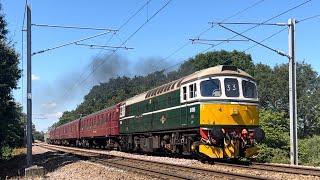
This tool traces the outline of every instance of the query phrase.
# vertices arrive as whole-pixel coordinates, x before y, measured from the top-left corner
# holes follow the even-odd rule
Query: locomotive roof
[[[234,75],[247,77],[251,79],[253,79],[253,77],[244,71],[239,69],[235,66],[223,65],[220,65],[216,66],[201,70],[196,72],[192,74],[179,79],[165,84],[152,89],[148,91],[135,96],[125,101],[126,105],[134,104],[135,103],[158,96],[164,94],[180,89],[181,84],[184,84],[190,81],[198,79],[202,77],[213,75]]]
[[[221,65],[213,67],[212,67],[198,71],[190,75],[186,76],[182,82],[182,84],[189,82],[189,81],[197,79],[205,76],[214,75],[232,75],[243,76],[253,79],[253,77],[244,71],[239,69],[235,66]]]

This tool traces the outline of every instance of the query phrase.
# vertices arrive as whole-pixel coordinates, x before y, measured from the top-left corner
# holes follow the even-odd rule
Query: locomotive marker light
[[[209,22],[209,24],[217,24],[221,27],[236,34],[249,40],[270,50],[275,52],[280,55],[287,57],[289,60],[289,89],[290,123],[290,160],[292,165],[298,165],[298,151],[297,128],[297,107],[296,84],[296,70],[295,47],[295,26],[298,22],[294,19],[289,19],[287,23],[256,23],[248,22],[242,23],[236,22]],[[235,31],[222,25],[223,24],[242,24],[240,25],[249,24],[258,26],[262,25],[289,26],[288,39],[288,43],[289,47],[288,54],[265,45],[260,42],[254,40]],[[258,141],[264,138],[264,133],[260,132],[261,129],[256,129],[258,134],[256,138]]]

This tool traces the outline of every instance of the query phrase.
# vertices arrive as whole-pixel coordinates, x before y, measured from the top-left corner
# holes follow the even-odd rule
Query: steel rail
[[[89,156],[94,158],[98,158],[100,159],[95,161],[104,164],[113,166],[119,168],[124,167],[125,169],[129,169],[135,171],[140,171],[138,172],[146,171],[144,172],[153,176],[157,175],[159,177],[167,176],[174,179],[178,178],[179,179],[199,179],[188,176],[187,178],[186,176],[173,173],[170,173],[170,171],[160,171],[159,169],[155,170],[149,167],[157,166],[161,165],[162,169],[164,167],[168,170],[174,170],[184,172],[194,172],[191,174],[205,174],[214,176],[230,178],[235,179],[242,179],[249,180],[247,179],[268,180],[272,178],[268,178],[260,176],[256,176],[231,172],[217,170],[209,169],[205,169],[197,167],[188,166],[168,163],[154,161],[134,158],[130,157],[124,157],[120,156],[103,154],[102,150],[94,152],[89,150],[70,147],[64,147],[52,145],[48,145],[43,143],[37,144],[38,146],[54,150],[75,154],[85,156]],[[134,165],[127,165],[120,162],[115,162],[114,160],[102,159],[104,155],[110,157],[116,157],[124,159],[122,160],[132,161]],[[143,166],[138,166],[143,163]]]
[[[254,162],[250,165],[232,164],[228,163],[214,162],[214,164],[219,165],[246,169],[250,169],[261,170],[272,172],[287,173],[293,174],[306,175],[319,176],[320,178],[320,169],[309,167],[304,167],[292,165],[282,165],[276,164],[260,163],[256,163]]]

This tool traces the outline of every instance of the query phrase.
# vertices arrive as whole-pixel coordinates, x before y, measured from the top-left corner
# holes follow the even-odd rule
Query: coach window
[[[88,129],[89,127],[89,119],[87,119],[86,122],[85,126],[87,126],[84,128]]]
[[[210,78],[209,80],[203,81],[200,83],[200,87],[201,95],[204,97],[220,97],[221,95],[221,89],[220,80],[218,79],[212,79]]]
[[[238,80],[233,78],[227,78],[224,80],[225,88],[225,92],[227,97],[239,97],[239,89]]]

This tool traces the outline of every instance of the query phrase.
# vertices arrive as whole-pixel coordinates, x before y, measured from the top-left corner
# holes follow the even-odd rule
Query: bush
[[[299,163],[305,165],[320,166],[320,150],[319,152],[320,146],[320,136],[318,135],[310,138],[302,139],[298,141],[299,161]]]
[[[12,156],[12,150],[13,152],[12,148],[11,148],[7,146],[3,147],[2,146],[0,153],[1,156],[0,159],[10,159]]]
[[[266,144],[263,143],[259,145],[258,146],[259,149],[258,154],[256,158],[256,161],[260,162],[273,163],[288,163],[290,162],[289,153],[288,151],[283,149],[277,148],[268,147]]]

